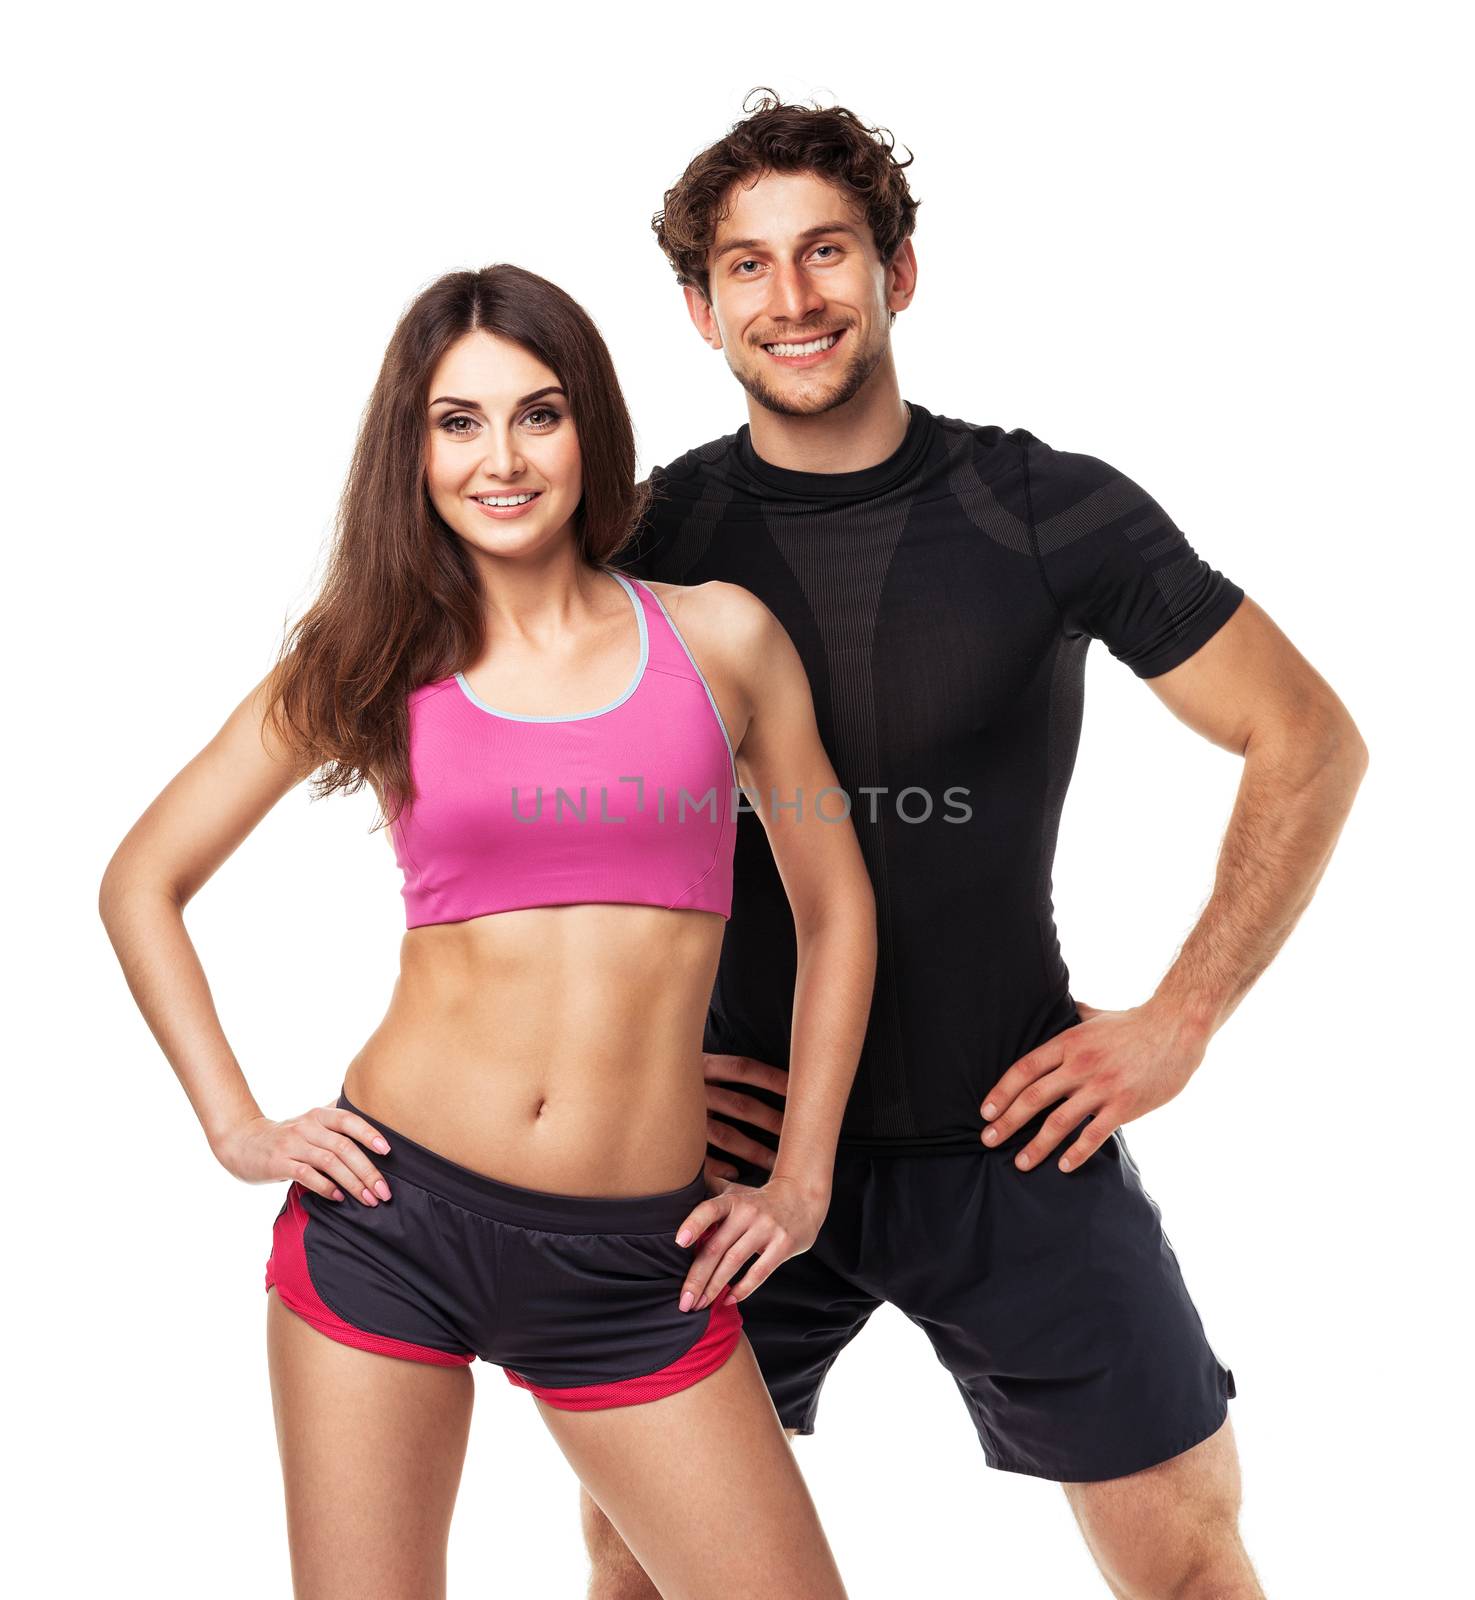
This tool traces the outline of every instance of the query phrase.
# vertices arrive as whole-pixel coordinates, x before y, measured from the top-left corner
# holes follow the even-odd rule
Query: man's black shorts
[[[924,1155],[843,1152],[837,1158],[831,1208],[813,1248],[786,1262],[742,1304],[744,1325],[783,1425],[811,1434],[823,1381],[831,1365],[881,1302],[895,1305],[922,1329],[964,1397],[990,1466],[1060,1481],[1096,1481],[1123,1476],[1171,1458],[1210,1436],[1224,1423],[1235,1380],[1210,1347],[1162,1225],[1119,1130],[1082,1166],[1066,1175],[1054,1164],[1070,1138],[1033,1170],[1020,1172],[1012,1161],[1039,1124],[1031,1121],[998,1150]],[[740,1182],[762,1184],[763,1170],[739,1161]]]

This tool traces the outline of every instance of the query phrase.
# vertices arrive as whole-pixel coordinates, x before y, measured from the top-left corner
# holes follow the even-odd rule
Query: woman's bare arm
[[[188,1096],[213,1151],[226,1167],[251,1182],[294,1177],[326,1196],[340,1183],[357,1197],[383,1180],[353,1139],[371,1143],[380,1135],[362,1119],[325,1107],[287,1123],[271,1123],[262,1113],[223,1031],[203,968],[184,924],[183,908],[276,804],[312,770],[295,757],[266,711],[269,680],[263,680],[237,706],[215,737],[173,778],[128,832],[108,863],[100,886],[99,911],[137,1005]]]
[[[727,680],[737,685],[749,714],[734,754],[740,783],[762,821],[795,918],[797,961],[787,1098],[773,1175],[760,1194],[793,1192],[801,1201],[778,1231],[753,1230],[754,1202],[728,1203],[731,1190],[704,1203],[688,1220],[691,1237],[726,1215],[695,1256],[686,1281],[697,1309],[710,1302],[751,1254],[760,1254],[735,1296],[745,1298],[789,1255],[808,1248],[828,1206],[839,1129],[867,1028],[876,964],[875,898],[840,784],[819,736],[807,673],[787,632],[762,602],[738,585],[709,583],[703,636],[720,641]]]
[[[746,591],[738,588],[732,636],[748,662],[752,713],[735,755],[740,782],[760,817],[794,916],[797,956],[787,1097],[774,1176],[790,1178],[828,1199],[838,1133],[867,1029],[876,965],[876,918],[874,894],[841,786],[818,733],[808,675],[787,632],[767,608]]]

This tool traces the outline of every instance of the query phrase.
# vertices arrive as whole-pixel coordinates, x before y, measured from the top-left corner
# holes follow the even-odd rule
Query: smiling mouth
[[[783,341],[764,343],[761,347],[769,354],[783,360],[803,359],[823,354],[832,349],[844,334],[845,328],[840,328],[803,342]]]
[[[539,497],[542,491],[530,491],[504,495],[478,495],[470,497],[477,503],[490,508],[513,508],[527,504]]]

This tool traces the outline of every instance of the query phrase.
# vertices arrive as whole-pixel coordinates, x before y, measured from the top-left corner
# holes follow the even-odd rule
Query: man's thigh
[[[964,1397],[990,1466],[1065,1482],[1116,1479],[1175,1457],[1210,1437],[1224,1424],[1234,1379],[1210,1348],[1157,1211],[1118,1133],[1082,1166],[1067,1175],[1051,1162],[1021,1173],[1011,1158],[1034,1133],[1032,1121],[998,1150],[950,1157],[891,1158],[872,1201],[887,1217],[889,1263],[882,1284],[885,1296],[923,1329]]]
[[[822,1386],[831,1366],[881,1302],[879,1296],[855,1280],[847,1268],[859,1252],[858,1222],[865,1209],[862,1164],[841,1159],[836,1163],[831,1204],[824,1224],[811,1249],[786,1261],[741,1304],[744,1329],[781,1422],[790,1433],[812,1434]],[[768,1174],[739,1161],[739,1182],[760,1185]]]

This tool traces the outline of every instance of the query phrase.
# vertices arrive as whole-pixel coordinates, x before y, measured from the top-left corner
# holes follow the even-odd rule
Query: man
[[[1262,1595],[1238,1534],[1239,1466],[1227,1413],[1234,1380],[1211,1349],[1119,1128],[1183,1088],[1208,1044],[1289,933],[1324,869],[1367,762],[1361,737],[1334,693],[1253,601],[1198,557],[1159,505],[1101,460],[1055,450],[1024,430],[968,425],[902,402],[889,327],[915,294],[914,201],[888,139],[849,114],[764,101],[686,169],[655,222],[697,329],[747,391],[748,425],[653,474],[654,505],[627,569],[660,582],[741,584],[784,623],[809,672],[822,735],[850,805],[877,896],[879,963],[866,1043],[844,1125],[829,1214],[815,1245],[756,1286],[737,1279],[747,1330],[784,1426],[810,1433],[825,1372],[879,1303],[892,1302],[922,1327],[958,1385],[990,1466],[1059,1480],[1113,1595]],[[1053,925],[1050,866],[1080,728],[1085,649],[1094,636],[1145,680],[1176,717],[1246,761],[1212,896],[1169,972],[1142,1005],[1112,1014],[1074,1003]],[[779,1124],[795,971],[792,918],[759,821],[740,820],[734,901],[704,1039],[715,1180],[762,1184]],[[655,1593],[591,1501],[583,1511],[598,1600]],[[814,826],[836,806],[782,794]],[[724,1259],[711,1279],[714,1292],[744,1265]],[[692,1276],[705,1281],[714,1264],[699,1243]]]

